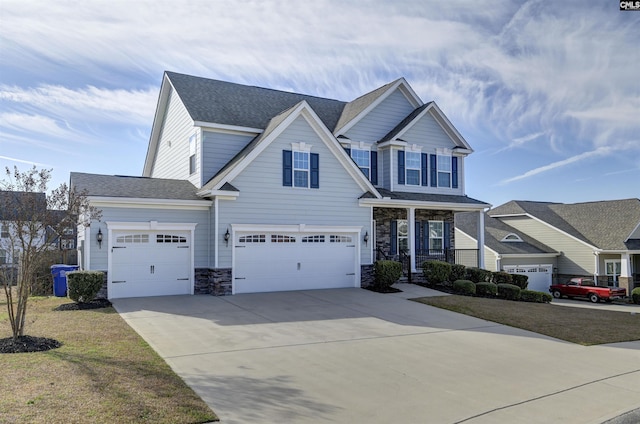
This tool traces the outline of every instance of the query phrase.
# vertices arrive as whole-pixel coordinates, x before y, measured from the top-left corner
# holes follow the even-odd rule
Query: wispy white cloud
[[[8,161],[17,163],[33,165],[37,167],[41,167],[50,168],[53,166],[43,163],[41,163],[28,160],[5,156],[0,155],[0,159]]]

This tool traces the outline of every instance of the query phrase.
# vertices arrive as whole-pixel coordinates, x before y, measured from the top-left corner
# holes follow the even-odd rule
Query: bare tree
[[[24,335],[28,300],[33,282],[36,276],[36,271],[46,256],[44,252],[58,247],[54,244],[65,227],[80,224],[88,226],[92,220],[100,220],[101,212],[89,204],[85,193],[78,193],[64,183],[47,194],[47,185],[51,178],[51,170],[42,169],[38,170],[35,166],[29,170],[22,173],[16,166],[12,171],[5,167],[7,179],[0,181],[0,208],[0,216],[3,232],[0,242],[0,249],[6,254],[0,278],[7,301],[8,314],[14,341]]]

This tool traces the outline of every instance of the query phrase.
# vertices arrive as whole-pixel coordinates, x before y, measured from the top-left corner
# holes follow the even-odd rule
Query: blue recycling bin
[[[66,273],[69,272],[78,270],[79,266],[73,265],[56,264],[51,266],[51,271],[53,278],[53,286],[54,296],[59,297],[66,297],[67,293],[67,280]]]

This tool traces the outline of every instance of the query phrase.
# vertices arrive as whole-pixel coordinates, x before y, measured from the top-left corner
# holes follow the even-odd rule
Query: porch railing
[[[478,249],[431,249],[429,250],[418,250],[415,255],[416,263],[416,268],[421,269],[423,262],[433,260],[442,261],[454,264],[459,264],[471,267],[478,267]],[[406,262],[406,258],[411,254],[407,250],[401,254],[390,253],[378,248],[376,251],[376,260],[393,260],[402,262]]]

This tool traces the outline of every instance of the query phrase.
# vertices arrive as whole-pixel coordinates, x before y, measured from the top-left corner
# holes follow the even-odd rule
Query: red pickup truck
[[[564,284],[551,285],[549,289],[555,299],[564,296],[569,298],[578,297],[587,297],[591,302],[596,303],[602,299],[609,303],[614,299],[624,298],[626,295],[626,289],[617,287],[613,287],[597,286],[592,278],[572,278]]]

